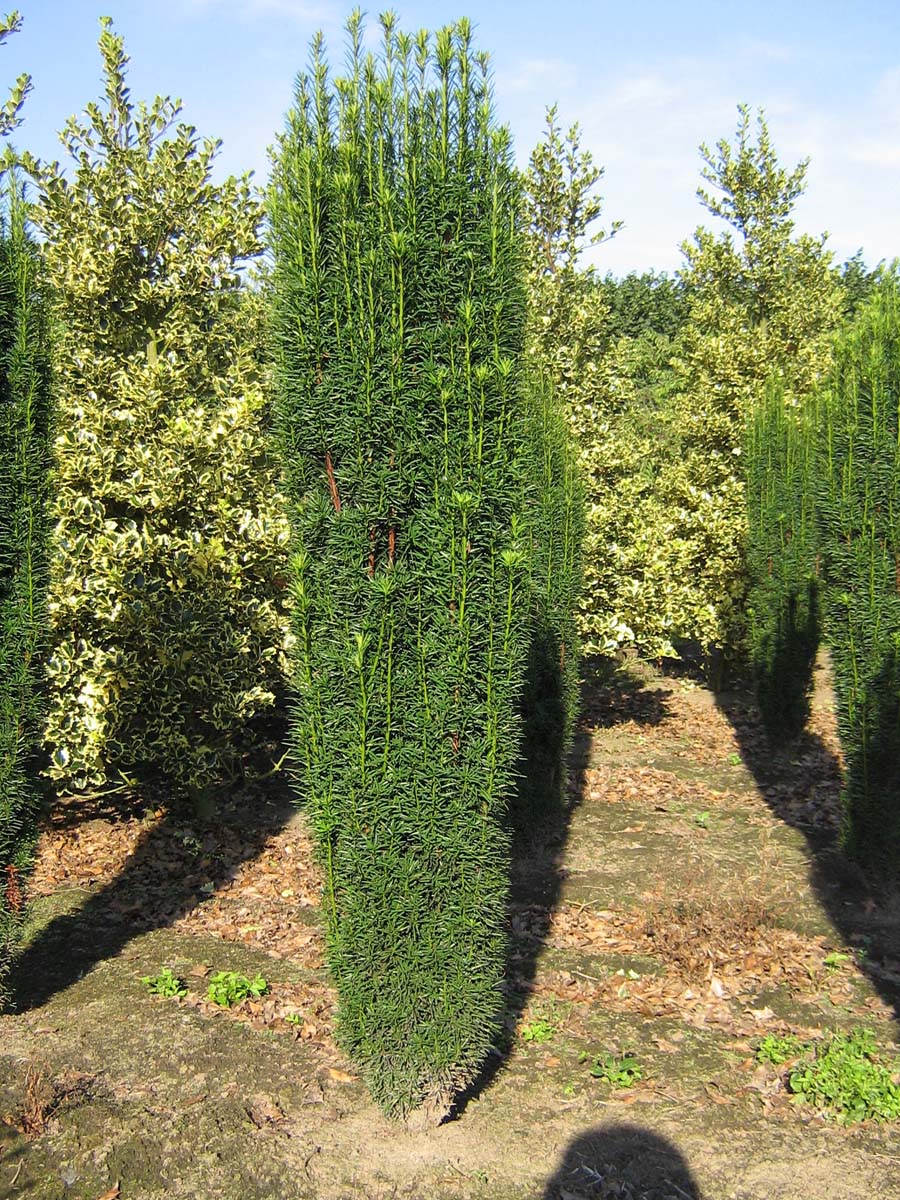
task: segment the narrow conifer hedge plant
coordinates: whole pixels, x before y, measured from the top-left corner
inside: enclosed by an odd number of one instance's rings
[[[0,996],[23,918],[25,885],[34,842],[34,820],[38,797],[36,785],[43,713],[41,678],[47,626],[46,607],[52,405],[49,360],[49,333],[45,285],[38,252],[27,231],[24,200],[15,174],[7,173],[3,185],[3,224],[0,230]]]
[[[279,379],[278,420],[294,546],[294,740],[299,794],[308,804],[324,870],[329,963],[339,991],[338,1033],[387,1113],[444,1115],[453,1095],[476,1077],[495,1038],[502,1001],[508,859],[505,813],[520,748],[519,704],[529,631],[530,539],[524,525],[529,477],[527,419],[520,378],[524,319],[523,269],[519,249],[519,189],[507,132],[494,122],[486,55],[474,52],[469,22],[413,36],[400,32],[391,13],[382,17],[383,45],[379,55],[363,54],[360,13],[349,19],[348,73],[332,80],[318,37],[276,152],[270,206],[275,265],[274,325]]]
[[[815,515],[813,490],[815,409],[812,400],[800,405],[788,402],[782,383],[773,377],[750,412],[746,454],[748,617],[749,648],[761,718],[772,743],[788,742],[802,732],[808,720],[813,668],[820,638]]]
[[[900,287],[895,273],[888,275],[838,345],[833,369],[822,397],[823,411],[818,505],[823,566],[825,626],[834,668],[840,734],[846,762],[844,836],[846,849],[876,877],[895,885],[900,879],[900,419]]]

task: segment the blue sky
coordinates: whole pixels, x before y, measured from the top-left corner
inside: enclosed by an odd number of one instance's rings
[[[540,134],[545,106],[557,101],[563,123],[581,122],[583,144],[607,170],[602,187],[608,218],[626,222],[621,234],[594,253],[601,270],[677,269],[681,262],[679,244],[707,217],[695,198],[700,166],[698,145],[733,135],[738,102],[764,106],[778,155],[787,166],[809,156],[808,190],[797,206],[797,225],[810,233],[830,232],[829,246],[840,261],[861,247],[869,264],[900,254],[900,0],[781,0],[753,0],[741,5],[697,3],[692,0],[645,0],[641,3],[524,0],[516,5],[460,0],[394,4],[404,28],[437,27],[463,14],[475,21],[479,45],[492,54],[498,115],[511,126],[522,163]],[[183,99],[186,118],[200,133],[222,138],[221,172],[252,170],[264,181],[268,146],[280,126],[313,30],[323,28],[335,63],[343,58],[341,23],[352,5],[308,0],[18,0],[25,28],[2,47],[3,79],[10,81],[22,70],[34,75],[34,88],[17,142],[42,157],[60,157],[56,133],[68,116],[99,95],[98,16],[111,15],[132,59],[129,82],[135,99],[166,93]],[[368,22],[375,33],[377,7]]]

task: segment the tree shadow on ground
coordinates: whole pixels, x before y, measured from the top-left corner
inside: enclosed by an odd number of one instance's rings
[[[505,969],[505,1001],[498,1043],[476,1081],[456,1099],[452,1117],[461,1115],[469,1101],[482,1095],[511,1056],[515,1041],[515,1032],[534,994],[538,969],[546,947],[553,914],[561,899],[567,874],[564,863],[573,817],[584,799],[592,747],[591,730],[632,722],[644,726],[659,725],[669,713],[665,690],[648,690],[610,660],[597,657],[582,660],[579,718],[568,754],[568,769],[563,779],[551,770],[542,750],[547,744],[543,735],[534,740],[539,749],[536,761],[525,756],[520,769],[524,781],[510,807],[509,824],[511,848],[507,951]],[[529,745],[528,727],[556,729],[560,737],[565,727],[562,694],[554,690],[549,673],[533,711],[524,711],[525,745]]]
[[[545,1188],[542,1200],[703,1200],[701,1191],[681,1152],[669,1141],[655,1132],[636,1124],[609,1124],[599,1126],[580,1135],[570,1143],[559,1166]]]
[[[587,683],[582,696],[581,716],[583,724],[591,728],[611,729],[621,724],[628,723],[651,727],[659,726],[672,714],[667,689],[648,686],[649,674],[644,678],[639,661],[623,664],[606,657],[590,656],[584,660],[583,673]]]
[[[893,1009],[894,1019],[900,1022],[900,906],[896,897],[874,895],[861,871],[841,850],[840,839],[842,771],[839,759],[818,733],[808,728],[786,746],[773,745],[767,735],[752,690],[734,686],[716,694],[716,703],[733,727],[744,763],[750,771],[762,797],[780,820],[804,835],[808,857],[810,883],[822,907],[844,943],[857,949],[860,966],[883,1001]]]
[[[152,809],[146,814],[149,826],[117,876],[85,900],[76,910],[56,916],[27,942],[16,960],[11,979],[11,1010],[20,1013],[39,1007],[77,981],[100,962],[115,956],[137,935],[168,926],[193,910],[234,877],[241,865],[258,857],[271,837],[276,836],[295,812],[284,775],[279,772],[260,782],[222,790],[220,797],[206,796],[198,803],[166,801],[162,819],[154,818]],[[98,808],[75,801],[65,807],[57,829],[92,820],[101,822],[100,835],[117,820],[136,816],[133,793],[122,796],[118,810],[105,799]],[[146,781],[136,794],[157,795]]]

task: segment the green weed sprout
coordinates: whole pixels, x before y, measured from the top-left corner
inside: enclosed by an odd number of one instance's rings
[[[590,1069],[591,1076],[608,1083],[617,1088],[628,1088],[643,1078],[643,1071],[635,1056],[628,1052],[618,1055],[607,1052],[594,1056]],[[582,1059],[587,1060],[588,1056],[585,1054]]]
[[[803,1051],[805,1047],[804,1043],[794,1035],[779,1036],[775,1035],[767,1035],[760,1043],[757,1049],[756,1055],[758,1063],[767,1063],[774,1066],[781,1066],[786,1062],[799,1056]]]
[[[212,974],[209,979],[207,998],[218,1006],[228,1008],[248,998],[258,999],[269,991],[268,984],[262,976],[257,974],[252,980],[240,973],[221,971]]]
[[[539,1018],[524,1025],[521,1030],[522,1039],[526,1042],[538,1045],[544,1044],[552,1039],[558,1030],[550,1020]]]
[[[142,977],[141,981],[149,990],[150,994],[170,998],[180,998],[186,996],[188,990],[183,980],[174,974],[170,968],[166,967],[160,970],[157,975]]]

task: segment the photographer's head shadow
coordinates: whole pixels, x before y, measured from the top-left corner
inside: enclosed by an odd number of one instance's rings
[[[703,1195],[684,1157],[674,1144],[650,1129],[634,1124],[608,1123],[589,1130],[575,1138],[568,1146],[561,1162],[543,1191],[541,1200],[703,1200]]]

